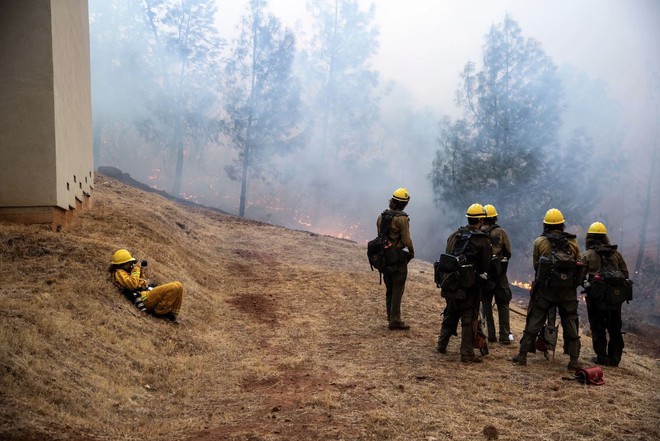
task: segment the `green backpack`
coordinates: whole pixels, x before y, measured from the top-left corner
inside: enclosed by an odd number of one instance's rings
[[[581,272],[579,266],[580,262],[571,254],[568,238],[575,238],[575,235],[568,233],[563,232],[559,233],[553,233],[543,234],[550,242],[552,248],[552,252],[550,256],[540,256],[537,274],[537,280],[542,284],[549,288],[558,289],[573,289],[578,286],[581,278]]]
[[[591,301],[602,306],[614,306],[622,304],[623,302],[632,300],[633,296],[633,282],[625,277],[624,273],[619,269],[613,257],[618,246],[615,245],[592,249],[598,254],[601,263],[600,267],[600,271],[589,279],[590,286],[588,290],[588,296]]]

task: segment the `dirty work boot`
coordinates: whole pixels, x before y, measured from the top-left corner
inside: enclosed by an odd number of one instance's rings
[[[437,351],[442,354],[446,354],[446,351],[450,337],[451,337],[451,333],[449,333],[441,331],[441,332],[438,338],[437,345]]]
[[[482,363],[483,361],[482,357],[474,355],[471,356],[463,355],[461,357],[461,362],[464,363]]]
[[[527,361],[527,352],[523,352],[521,351],[515,356],[511,359],[512,362],[516,364],[522,365],[526,365]]]
[[[601,357],[596,356],[596,357],[591,358],[591,362],[598,365],[607,366],[610,364],[608,360]]]
[[[163,314],[158,314],[154,312],[152,315],[157,318],[162,319],[168,320],[173,323],[177,323],[177,318],[175,313],[171,312],[170,312]]]
[[[404,322],[393,322],[389,324],[389,329],[392,330],[409,330],[410,328],[410,326],[405,324]]]
[[[578,370],[583,368],[583,366],[580,361],[578,357],[571,357],[569,362],[567,365],[567,370]]]

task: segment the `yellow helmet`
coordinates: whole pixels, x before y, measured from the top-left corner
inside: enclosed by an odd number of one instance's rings
[[[113,255],[112,261],[111,263],[115,265],[120,265],[130,261],[136,261],[127,250],[123,249],[118,249]]]
[[[498,215],[496,208],[492,205],[490,204],[488,204],[484,206],[484,208],[486,211],[486,217],[488,218],[497,217]]]
[[[607,234],[607,232],[606,228],[604,224],[600,222],[595,222],[590,225],[590,226],[588,230],[588,234]]]
[[[466,217],[471,218],[485,218],[487,214],[486,211],[482,205],[477,203],[473,203],[467,210],[466,213]]]
[[[393,199],[399,201],[404,202],[408,202],[410,199],[410,195],[407,189],[403,188],[397,188],[399,189],[395,190],[392,196]]]
[[[543,222],[550,225],[561,224],[565,222],[562,212],[555,208],[552,208],[547,211],[544,219]]]

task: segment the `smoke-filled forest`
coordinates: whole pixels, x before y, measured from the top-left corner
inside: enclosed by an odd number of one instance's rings
[[[652,0],[624,1],[548,2],[498,1],[464,2],[321,0],[242,0],[89,0],[95,166],[115,166],[145,184],[183,198],[239,216],[365,243],[375,235],[375,221],[396,188],[405,186],[412,195],[408,210],[417,257],[430,261],[438,257],[450,232],[465,221],[465,209],[474,202],[494,204],[514,246],[509,279],[531,280],[531,246],[547,209],[559,208],[583,246],[587,226],[595,220],[604,222],[613,243],[622,251],[636,285],[637,305],[658,320],[656,301],[660,271],[660,235],[654,221],[660,217],[658,150],[660,118],[660,6]]]

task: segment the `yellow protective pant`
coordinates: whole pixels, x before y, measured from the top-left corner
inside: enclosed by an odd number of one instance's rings
[[[180,282],[176,281],[154,287],[151,291],[143,291],[142,295],[146,295],[146,299],[142,299],[147,310],[156,314],[166,314],[171,312],[177,315],[179,314],[183,298],[183,286]]]

